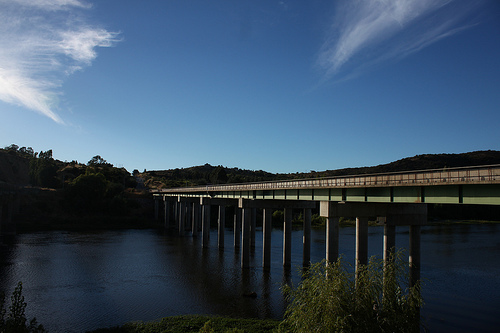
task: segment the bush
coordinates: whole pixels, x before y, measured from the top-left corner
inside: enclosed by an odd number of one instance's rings
[[[39,325],[34,317],[27,326],[27,320],[25,316],[25,311],[27,304],[24,300],[24,296],[22,296],[22,283],[19,282],[14,291],[11,297],[11,305],[8,314],[4,307],[5,303],[5,299],[4,295],[0,295],[0,333],[41,333],[46,332],[42,325]]]
[[[408,264],[402,260],[402,252],[397,252],[394,257],[384,266],[383,261],[372,257],[368,265],[361,266],[357,274],[340,257],[337,262],[326,265],[325,261],[313,265],[303,275],[303,279],[297,287],[284,286],[283,290],[289,303],[285,313],[285,318],[280,327],[280,331],[285,332],[418,332],[420,328],[420,308],[423,304],[418,283],[414,287],[408,288]]]

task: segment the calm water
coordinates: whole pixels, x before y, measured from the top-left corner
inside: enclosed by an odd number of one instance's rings
[[[210,249],[202,249],[199,238],[186,237],[182,238],[150,230],[133,230],[90,233],[62,232],[46,232],[18,235],[10,245],[0,248],[0,289],[10,294],[19,280],[23,282],[23,293],[28,303],[28,318],[35,316],[50,332],[78,332],[140,320],[146,321],[168,316],[186,314],[213,314],[243,317],[282,318],[285,306],[279,287],[286,280],[299,281],[298,269],[292,268],[291,275],[282,269],[282,231],[273,230],[272,267],[268,274],[261,270],[261,235],[257,235],[256,247],[252,259],[253,269],[241,271],[239,253],[232,246],[232,230],[226,231],[226,249],[221,252],[216,247],[216,231],[212,229]],[[500,321],[500,224],[477,225],[427,226],[422,228],[422,277],[425,281],[423,294],[426,304],[422,311],[430,332],[498,332]],[[341,228],[340,249],[348,260],[354,261],[355,231],[353,227]],[[324,256],[325,248],[324,231],[314,230],[312,234],[312,261],[320,261]],[[381,255],[383,228],[371,227],[369,233],[370,255]],[[297,268],[301,263],[301,230],[293,233],[292,265]],[[397,228],[397,246],[408,247],[408,228]],[[242,294],[254,291],[258,294],[257,298],[242,297]]]

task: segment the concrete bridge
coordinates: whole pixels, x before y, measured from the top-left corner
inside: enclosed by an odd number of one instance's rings
[[[311,216],[313,209],[326,219],[326,260],[332,263],[339,256],[339,217],[356,218],[356,264],[366,264],[368,260],[368,218],[376,218],[384,224],[383,250],[385,261],[394,250],[396,226],[409,226],[409,249],[410,283],[414,284],[420,278],[420,227],[427,222],[427,203],[500,205],[500,165],[483,166],[377,174],[358,175],[324,178],[190,187],[166,189],[154,191],[156,219],[160,217],[160,201],[163,206],[163,219],[166,226],[175,226],[182,236],[189,232],[197,237],[201,228],[202,246],[207,248],[211,211],[215,206],[218,210],[218,247],[223,249],[224,228],[226,224],[226,207],[234,206],[234,247],[241,247],[241,268],[249,268],[251,246],[255,244],[255,230],[257,210],[262,210],[263,268],[270,268],[271,216],[274,210],[284,210],[283,266],[288,269],[291,264],[291,226],[294,210],[301,210],[304,218],[303,233],[303,265],[308,266],[310,259],[310,241]]]

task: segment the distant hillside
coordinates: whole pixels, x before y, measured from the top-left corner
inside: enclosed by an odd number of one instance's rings
[[[430,154],[418,155],[411,157],[405,158],[386,164],[370,167],[350,168],[320,172],[316,173],[317,176],[338,176],[360,174],[382,173],[404,171],[435,169],[485,165],[500,164],[500,151],[487,150],[489,151],[478,151],[466,153],[454,154]]]
[[[260,170],[258,171],[244,170],[237,168],[228,168],[221,166],[213,166],[209,164],[186,168],[157,171],[147,171],[141,175],[145,181],[146,186],[153,188],[165,188],[214,184],[238,183],[293,179],[327,177],[361,174],[382,173],[404,171],[447,168],[470,166],[500,164],[500,151],[488,150],[457,154],[428,154],[405,158],[391,163],[368,167],[350,168],[317,172],[286,174],[274,174]]]

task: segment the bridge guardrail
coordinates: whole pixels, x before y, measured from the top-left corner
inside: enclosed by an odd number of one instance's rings
[[[317,178],[249,183],[214,185],[166,189],[158,191],[167,193],[180,192],[244,191],[255,190],[303,189],[359,187],[412,186],[446,184],[481,183],[500,183],[500,165],[488,165],[482,166],[437,169],[412,171],[388,173],[357,175],[329,177],[327,178]]]

